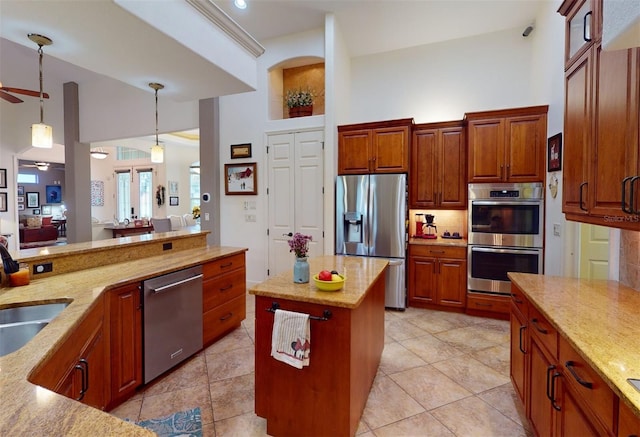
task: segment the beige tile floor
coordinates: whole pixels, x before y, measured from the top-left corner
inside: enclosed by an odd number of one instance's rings
[[[531,436],[530,431],[509,380],[509,322],[438,311],[410,308],[404,312],[386,311],[385,346],[378,373],[370,393],[357,433],[360,437],[387,436],[467,436],[482,437],[505,436]],[[134,421],[160,417],[179,411],[200,406],[204,436],[266,436],[266,421],[254,415],[254,297],[247,295],[247,318],[240,327],[221,340],[195,356],[165,376],[143,389],[134,397],[112,411],[114,415]]]

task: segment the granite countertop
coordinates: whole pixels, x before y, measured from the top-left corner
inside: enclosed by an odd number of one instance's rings
[[[467,238],[456,239],[450,238],[444,238],[439,236],[435,239],[417,238],[411,237],[409,240],[409,244],[418,245],[437,245],[446,246],[463,247],[467,247]]]
[[[640,416],[640,392],[628,382],[626,378],[640,378],[640,292],[613,281],[579,279],[519,273],[509,273],[509,277],[526,295],[534,306],[542,313],[582,356],[613,390],[636,414]]]
[[[388,265],[388,261],[384,259],[355,256],[341,256],[337,255],[309,258],[310,272],[310,282],[305,284],[294,283],[292,270],[280,274],[251,288],[248,293],[255,295],[346,308],[356,308],[364,298],[369,288]],[[329,270],[335,270],[346,277],[342,290],[337,291],[321,291],[314,285],[313,276],[324,269]]]
[[[225,256],[245,252],[245,248],[221,247],[199,247],[141,259],[134,262],[123,262],[41,279],[32,279],[29,285],[15,288],[8,287],[0,288],[0,309],[18,304],[61,302],[72,302],[60,314],[21,349],[0,358],[0,392],[2,396],[0,403],[0,435],[124,435],[131,436],[154,435],[148,431],[91,407],[30,383],[27,378],[36,365],[53,353],[83,316],[96,299],[100,298],[105,290],[132,282],[136,282],[176,270],[204,263]]]

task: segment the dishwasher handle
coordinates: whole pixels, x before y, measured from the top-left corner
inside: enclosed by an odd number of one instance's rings
[[[190,282],[199,279],[203,277],[203,274],[199,274],[195,276],[194,276],[175,282],[160,287],[154,288],[150,288],[151,293],[156,294],[160,293],[165,292],[170,289]]]

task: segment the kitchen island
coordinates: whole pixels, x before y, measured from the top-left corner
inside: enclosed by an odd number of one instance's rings
[[[324,269],[337,271],[347,277],[342,290],[329,292],[318,290],[313,282],[302,284],[293,283],[291,271],[279,275],[253,287],[248,293],[256,295],[255,399],[255,413],[267,419],[267,433],[274,436],[293,435],[315,435],[354,436],[378,368],[384,344],[385,271],[388,264],[386,260],[362,257],[326,256],[309,259],[311,276]],[[311,319],[311,350],[309,366],[299,370],[271,357],[271,339],[275,308],[309,314],[320,319]]]
[[[53,272],[32,275],[30,284],[22,287],[0,287],[0,309],[17,306],[62,302],[70,304],[22,348],[0,358],[0,391],[2,398],[0,405],[0,435],[124,435],[131,436],[154,435],[150,431],[42,387],[33,382],[49,360],[60,353],[67,341],[102,303],[108,293],[120,287],[136,286],[143,280],[184,268],[206,264],[213,267],[231,257],[244,257],[245,248],[205,246],[206,232],[192,232],[184,231],[123,238],[98,242],[81,243],[51,248],[48,254],[41,250],[20,251],[17,258],[31,265],[52,262]],[[108,373],[105,377],[105,391],[109,392]],[[104,328],[103,337],[109,337],[108,329]],[[105,327],[109,317],[105,314]],[[96,267],[95,261],[102,263]]]

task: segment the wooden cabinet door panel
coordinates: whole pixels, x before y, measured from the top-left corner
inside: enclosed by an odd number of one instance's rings
[[[544,147],[546,143],[546,115],[514,117],[506,119],[507,147],[504,173],[510,182],[535,182],[544,180],[545,164],[545,158]]]
[[[142,321],[141,292],[138,284],[133,284],[112,290],[108,294],[109,303],[110,355],[111,393],[110,406],[114,406],[125,400],[143,383],[142,344]]]
[[[504,154],[505,130],[504,119],[487,119],[470,121],[468,125],[468,138],[470,146],[469,151],[469,182],[499,182],[503,180],[504,176]]]
[[[410,199],[411,205],[416,208],[428,208],[435,207],[437,202],[438,158],[440,149],[438,147],[438,130],[436,129],[415,131],[413,135],[411,168]]]
[[[565,75],[565,108],[563,160],[563,204],[562,211],[567,214],[586,214],[588,210],[588,185],[589,161],[592,137],[592,126],[591,117],[592,111],[591,74],[593,57],[591,55],[591,51],[587,51],[571,68]]]
[[[623,214],[621,210],[621,200],[622,182],[625,177],[638,175],[638,104],[638,82],[640,78],[638,71],[638,50],[603,51],[599,45],[594,49],[597,68],[595,83],[595,106],[594,110],[595,134],[592,155],[595,159],[595,167],[590,176],[589,197],[591,201],[589,208],[591,214],[601,216],[619,216]]]
[[[510,377],[514,387],[515,391],[523,405],[525,405],[526,393],[526,354],[528,346],[527,340],[528,336],[527,332],[526,319],[521,318],[517,309],[512,307],[510,318]]]
[[[372,131],[367,129],[339,133],[338,163],[339,162],[338,174],[363,174],[367,173],[371,170],[370,165],[370,145],[372,141]]]
[[[536,341],[535,336],[531,336],[530,339],[530,372],[529,391],[528,416],[536,435],[543,436],[549,436],[553,435],[555,411],[547,395],[547,390],[554,372],[558,370],[555,361],[548,358]],[[559,391],[556,385],[555,395],[557,399]]]
[[[440,139],[442,146],[439,159],[439,170],[438,177],[440,182],[438,207],[446,208],[456,208],[465,207],[467,203],[466,162],[467,150],[463,127],[442,129]]]
[[[437,285],[438,295],[437,300],[438,304],[446,306],[464,307],[466,299],[466,273],[467,275],[466,261],[462,260],[441,258],[438,262],[438,287]]]
[[[589,420],[589,415],[582,410],[570,390],[562,388],[561,410],[558,421],[558,436],[563,437],[598,437],[605,434],[600,433],[593,428]]]
[[[412,257],[410,260],[411,264],[410,277],[411,291],[410,298],[427,303],[435,303],[436,297],[436,280],[437,258],[422,258]]]
[[[618,426],[618,437],[630,437],[634,435],[636,436],[640,435],[640,416],[636,416],[630,408],[620,399],[619,407]]]
[[[372,147],[370,156],[371,160],[371,164],[370,168],[373,173],[397,173],[408,172],[409,168],[408,162],[409,150],[409,127],[395,127],[393,128],[381,128],[373,130],[371,143]]]

